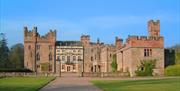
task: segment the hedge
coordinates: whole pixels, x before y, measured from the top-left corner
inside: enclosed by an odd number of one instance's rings
[[[178,64],[176,65],[168,66],[165,70],[165,75],[168,76],[180,76],[180,64]]]
[[[33,72],[31,70],[24,68],[14,69],[16,68],[0,68],[0,72]]]

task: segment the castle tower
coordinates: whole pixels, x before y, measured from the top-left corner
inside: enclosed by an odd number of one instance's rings
[[[149,21],[148,22],[148,30],[149,36],[153,37],[157,37],[160,36],[160,20],[155,21],[151,20]]]
[[[115,45],[117,49],[120,49],[121,48],[123,44],[123,40],[117,37],[116,36]]]
[[[81,37],[81,41],[84,46],[88,46],[90,43],[90,36],[88,35],[82,35]]]
[[[56,63],[55,56],[55,51],[56,35],[56,29],[55,31],[51,31],[46,34],[47,35],[42,36],[41,37],[37,31],[37,27],[35,27],[31,30],[27,30],[29,29],[26,27],[24,27],[24,66],[29,69],[30,69],[35,72],[42,73],[40,72],[45,72],[43,69],[43,66],[47,66],[48,64],[48,71],[47,69],[46,72],[54,72],[55,72],[55,61]]]
[[[98,37],[97,42],[97,44],[100,44],[100,39]]]
[[[35,56],[36,56],[35,53],[36,55],[35,49],[36,45],[35,47],[37,36],[37,29],[35,26],[32,31],[29,31],[27,27],[24,27],[24,66],[27,68],[36,72],[36,63],[35,59],[36,61]]]

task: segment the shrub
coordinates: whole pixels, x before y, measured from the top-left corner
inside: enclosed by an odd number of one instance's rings
[[[49,70],[49,66],[51,65],[47,62],[45,63],[41,63],[41,71],[46,72],[50,71]]]
[[[0,68],[0,72],[33,72],[31,70],[24,68],[15,69],[11,68]]]
[[[135,72],[137,76],[152,76],[153,70],[155,66],[156,60],[142,60],[140,65],[139,65],[137,70]]]
[[[114,54],[112,60],[111,66],[112,68],[112,72],[116,72],[117,70],[117,65],[116,54]]]
[[[165,75],[170,76],[180,76],[180,64],[178,64],[176,65],[168,66],[165,70]]]

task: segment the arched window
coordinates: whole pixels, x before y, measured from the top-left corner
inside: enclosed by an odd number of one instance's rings
[[[152,49],[150,49],[150,56],[152,56]]]
[[[147,56],[149,56],[149,49],[145,49],[147,50]]]
[[[144,49],[144,57],[147,57],[152,56],[152,49]]]
[[[40,59],[40,54],[38,52],[36,55],[36,60],[39,61]]]
[[[147,55],[147,52],[146,51],[148,50],[144,49],[144,57],[148,56]]]
[[[50,52],[49,57],[49,61],[53,60],[52,59],[52,54]]]

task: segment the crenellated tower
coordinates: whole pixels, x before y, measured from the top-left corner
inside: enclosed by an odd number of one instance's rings
[[[116,37],[115,39],[115,43],[116,49],[120,49],[123,45],[123,39]]]
[[[25,67],[30,69],[36,72],[43,72],[43,65],[46,64],[48,65],[48,70],[45,71],[51,72],[55,72],[55,51],[56,35],[56,30],[52,31],[51,29],[46,35],[42,36],[41,37],[37,31],[37,27],[35,27],[31,30],[27,30],[29,29],[26,27],[24,27],[24,65]]]
[[[90,43],[90,36],[88,35],[82,35],[81,37],[81,41],[84,46],[88,46]]]
[[[148,22],[148,30],[149,36],[154,37],[159,37],[160,35],[160,20],[155,21],[151,20],[149,21]]]

